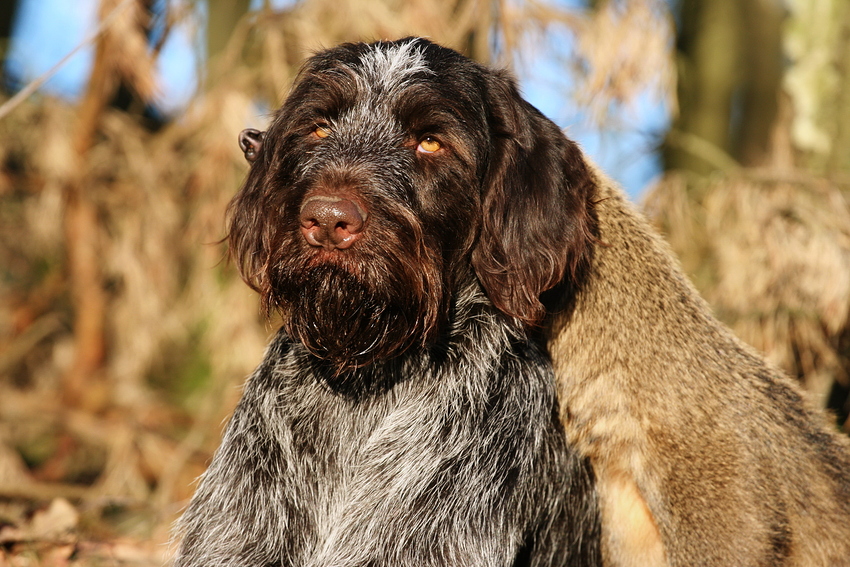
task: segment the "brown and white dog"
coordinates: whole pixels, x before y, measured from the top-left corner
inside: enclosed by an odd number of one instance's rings
[[[600,563],[599,516],[591,468],[564,441],[551,365],[542,340],[522,323],[543,316],[536,294],[556,281],[564,267],[548,253],[571,242],[570,226],[529,238],[532,225],[573,218],[561,196],[569,194],[562,170],[540,175],[550,160],[579,155],[555,127],[520,99],[511,80],[424,39],[343,45],[310,58],[267,132],[247,131],[239,139],[252,170],[229,208],[230,250],[247,283],[260,293],[264,307],[281,312],[284,324],[248,382],[221,445],[178,527],[182,536],[176,566],[303,567],[597,567]],[[528,260],[523,270],[499,264],[515,257]],[[560,213],[540,208],[558,202]],[[585,206],[577,193],[572,203]]]

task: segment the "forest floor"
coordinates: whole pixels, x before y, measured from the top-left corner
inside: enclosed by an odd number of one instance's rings
[[[158,517],[147,509],[110,503],[103,506],[75,505],[63,497],[57,497],[47,502],[39,502],[31,497],[20,498],[0,496],[0,567],[53,567],[96,566],[158,567],[166,564],[170,555],[169,534],[171,521]]]

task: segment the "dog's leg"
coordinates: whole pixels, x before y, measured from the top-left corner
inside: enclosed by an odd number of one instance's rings
[[[632,477],[622,472],[596,469],[595,473],[600,497],[600,505],[602,517],[602,532],[605,554],[605,564],[610,567],[667,567],[667,563],[661,537],[656,523],[645,500]]]
[[[182,539],[173,567],[202,566],[206,567],[233,566],[245,567],[275,565],[286,566],[295,565],[289,560],[300,555],[315,525],[304,505],[309,488],[295,480],[295,466],[285,458],[285,448],[277,439],[279,435],[268,420],[270,408],[276,404],[276,392],[265,390],[257,385],[271,377],[271,369],[265,365],[260,367],[250,379],[244,395],[229,424],[221,445],[178,526]]]

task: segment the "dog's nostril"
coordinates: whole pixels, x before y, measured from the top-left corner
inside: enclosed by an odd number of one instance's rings
[[[347,249],[358,239],[364,227],[366,215],[364,211],[351,200],[339,197],[315,196],[306,200],[301,209],[300,218],[302,235],[311,246],[322,247],[328,249]]]

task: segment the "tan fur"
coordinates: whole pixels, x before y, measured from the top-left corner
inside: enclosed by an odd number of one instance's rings
[[[599,234],[591,266],[570,307],[553,319],[549,346],[556,367],[566,429],[573,444],[592,461],[599,482],[606,563],[617,566],[768,566],[833,567],[850,566],[850,445],[805,398],[797,384],[769,365],[714,318],[685,276],[665,244],[611,182],[597,173]]]
[[[597,470],[597,484],[601,502],[603,550],[605,554],[604,560],[607,565],[615,565],[619,567],[663,567],[667,565],[660,534],[650,511],[631,475],[620,471]]]

